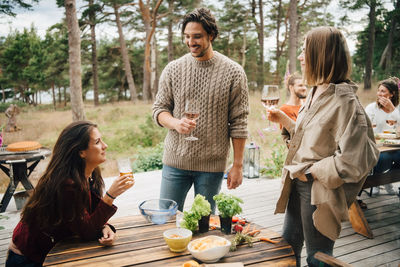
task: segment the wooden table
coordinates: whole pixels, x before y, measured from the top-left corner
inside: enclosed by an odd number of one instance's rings
[[[0,212],[5,212],[6,209],[14,193],[16,188],[20,182],[26,190],[34,189],[28,178],[35,168],[40,161],[45,158],[51,154],[51,150],[47,148],[41,148],[34,151],[29,151],[25,153],[20,152],[16,153],[8,152],[4,150],[0,151],[0,168],[10,179],[7,189],[1,201],[0,208]],[[28,163],[30,164],[28,167]]]
[[[85,242],[79,241],[78,237],[63,241],[57,244],[48,255],[44,264],[46,266],[62,264],[62,266],[175,266],[180,266],[185,262],[189,260],[195,260],[188,251],[177,253],[170,252],[162,236],[164,231],[175,227],[175,220],[162,225],[149,224],[141,215],[135,215],[112,220],[111,223],[116,227],[118,238],[113,246],[109,247],[101,247],[97,241]],[[247,244],[240,246],[237,251],[228,253],[228,255],[221,259],[218,263],[223,263],[242,262],[246,265],[257,266],[296,266],[294,254],[289,244],[277,233],[266,228],[256,227],[262,229],[261,236],[265,236],[281,242],[274,244],[265,242],[255,241],[253,247],[248,247]],[[221,230],[212,230],[207,233],[194,235],[192,240],[203,236],[212,234],[222,236]],[[230,240],[232,236],[224,236]]]
[[[373,239],[373,234],[371,229],[357,200],[349,207],[349,219],[351,223],[353,229],[358,233],[364,236]],[[363,189],[374,187],[395,182],[400,181],[400,169],[393,169],[385,173],[377,174],[373,173],[367,176],[366,180],[362,188]],[[389,146],[379,145],[378,148],[381,153],[384,153],[397,150],[400,150],[400,146]]]

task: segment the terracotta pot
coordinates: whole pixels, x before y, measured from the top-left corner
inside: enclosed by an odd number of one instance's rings
[[[210,215],[206,216],[202,216],[201,218],[198,222],[199,227],[199,231],[200,233],[204,233],[209,231],[209,223]]]
[[[220,219],[221,231],[226,234],[231,234],[232,222],[232,217],[228,217],[224,218],[219,215]]]

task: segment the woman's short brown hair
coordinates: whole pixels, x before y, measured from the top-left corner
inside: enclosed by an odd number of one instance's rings
[[[305,78],[308,85],[317,85],[325,83],[338,83],[348,81],[351,73],[351,59],[346,41],[342,33],[337,28],[324,26],[313,29],[308,32],[305,39]]]

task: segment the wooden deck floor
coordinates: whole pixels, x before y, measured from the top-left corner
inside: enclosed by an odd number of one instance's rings
[[[355,266],[391,266],[398,267],[400,263],[400,202],[398,197],[382,194],[376,197],[369,197],[363,193],[362,198],[368,206],[365,214],[374,234],[374,239],[368,239],[355,233],[348,222],[343,223],[341,236],[335,244],[334,255],[340,259]],[[280,186],[280,180],[262,179],[245,179],[243,185],[235,190],[227,191],[225,181],[222,187],[222,191],[231,193],[240,197],[244,200],[243,208],[245,217],[260,225],[265,226],[281,234],[284,214],[273,215],[275,204],[279,194]],[[138,205],[143,199],[158,198],[161,175],[160,171],[136,174],[136,183],[134,187],[117,199],[114,203],[118,206],[118,210],[114,217],[120,217],[130,215],[139,214]],[[0,225],[5,226],[5,230],[0,231],[0,266],[4,264],[6,253],[12,230],[18,221],[19,212],[15,210],[14,203],[11,203],[5,214],[11,218],[7,220],[1,220]],[[190,190],[184,209],[189,209],[193,199],[193,190]],[[112,177],[106,180],[106,187],[112,183]],[[395,188],[399,187],[400,183],[396,183]],[[301,262],[305,265],[305,257]]]

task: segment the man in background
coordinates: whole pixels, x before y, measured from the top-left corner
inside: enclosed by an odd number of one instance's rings
[[[286,104],[283,105],[279,108],[292,119],[296,121],[298,114],[300,108],[304,99],[306,98],[307,94],[307,89],[303,82],[303,80],[301,76],[296,73],[294,74],[289,76],[287,83],[287,89],[290,93],[290,95],[289,99]]]
[[[282,105],[279,109],[282,111],[292,119],[296,121],[298,116],[299,110],[303,103],[307,95],[307,89],[303,82],[303,78],[298,74],[294,73],[287,78],[287,89],[290,93],[289,99],[286,104]],[[282,132],[282,137],[287,146],[289,146],[288,141],[289,143],[289,134],[286,129],[281,126]]]

